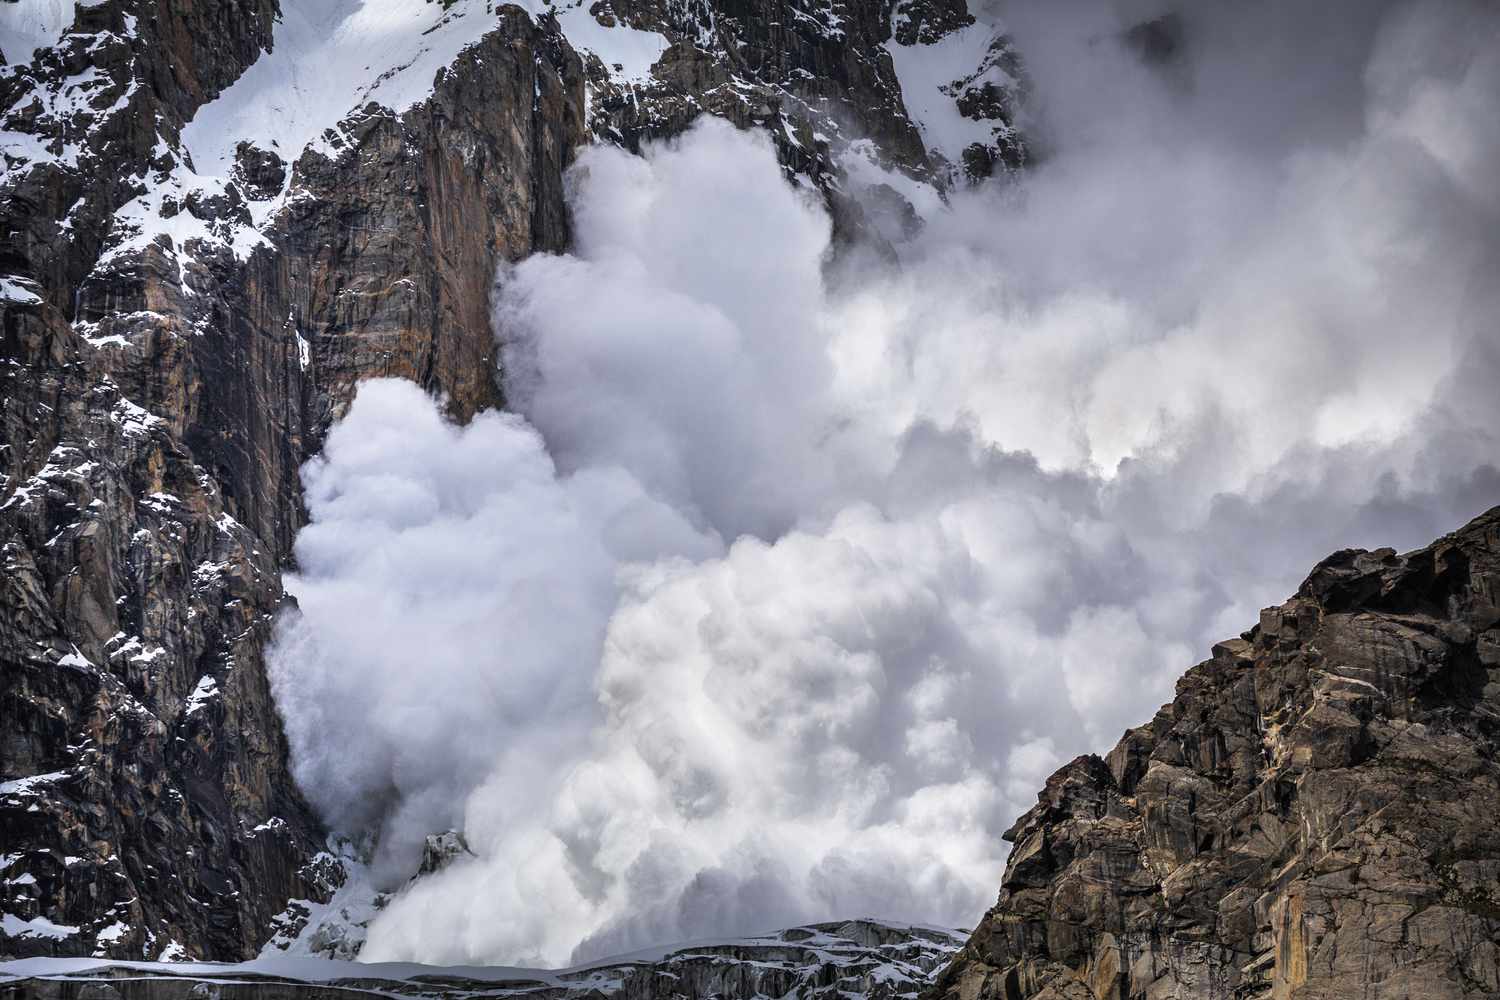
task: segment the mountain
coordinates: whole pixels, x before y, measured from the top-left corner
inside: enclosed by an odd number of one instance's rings
[[[1190,997],[1419,998],[1500,996],[1500,507],[1425,548],[1399,556],[1391,550],[1337,552],[1317,566],[1289,602],[1263,611],[1256,627],[1223,643],[1178,681],[1175,700],[1103,756],[1081,756],[1050,776],[1035,806],[1004,834],[1014,844],[998,901],[928,995],[928,1000],[985,1000]]]
[[[427,966],[355,963],[272,957],[238,965],[121,965],[99,960],[33,959],[0,970],[0,994],[64,1000],[87,995],[102,1000],[152,1000],[190,996],[264,998],[285,996],[308,1000],[373,996],[439,996],[456,998],[503,995],[541,1000],[601,1000],[668,1000],[678,997],[756,1000],[793,995],[809,1000],[914,1000],[931,975],[960,947],[961,935],[940,929],[892,925],[869,919],[797,927],[766,936],[692,943],[563,970],[444,968]]]
[[[916,996],[929,999],[1500,996],[1500,509],[1419,552],[1340,552],[1317,567],[1295,596],[1183,677],[1174,701],[1104,757],[1082,756],[1052,776],[1035,806],[1005,834],[1014,844],[996,906],[929,985],[958,942],[945,934],[854,921],[591,966],[575,981],[553,973],[438,973],[466,982],[420,982],[421,970],[340,986],[348,967],[284,965],[134,974],[122,960],[253,959],[363,890],[294,783],[265,661],[304,509],[299,475],[368,376],[401,376],[440,396],[459,422],[502,405],[490,295],[501,265],[572,245],[565,176],[584,145],[670,139],[703,113],[766,130],[788,179],[829,208],[837,242],[890,250],[959,184],[1028,163],[1019,114],[1031,86],[1009,39],[983,26],[962,0],[604,0],[523,6],[475,0],[0,0],[0,730],[0,957],[85,976],[0,986],[16,996],[295,995],[464,991],[641,997]],[[1143,59],[1164,61],[1182,40],[1171,17],[1131,33]]]
[[[1294,596],[1180,678],[1176,698],[1145,725],[1129,731],[1106,757],[1082,756],[1053,774],[1031,809],[1004,836],[1014,844],[998,902],[960,949],[960,933],[863,920],[813,925],[756,938],[685,945],[559,971],[367,965],[275,956],[231,966],[34,958],[0,966],[0,995],[55,998],[434,996],[622,997],[626,1000],[757,1000],[770,997],[953,1000],[1102,1000],[1106,998],[1441,998],[1500,994],[1500,772],[1500,512],[1500,506],[1415,553],[1342,550],[1317,565]]]
[[[0,4],[0,297],[0,718],[0,878],[5,879],[0,955],[250,958],[267,941],[289,901],[327,903],[345,876],[289,775],[286,744],[266,680],[265,654],[296,532],[305,520],[297,474],[367,375],[402,376],[443,395],[458,420],[500,403],[488,296],[498,263],[570,245],[563,173],[585,142],[639,143],[677,133],[703,112],[768,129],[787,174],[822,196],[843,235],[898,236],[919,203],[970,177],[1021,164],[1025,146],[1009,122],[1025,79],[1004,37],[990,37],[959,0],[766,4],[706,0],[517,6],[474,0],[236,0],[232,3],[6,1]],[[889,219],[857,207],[888,204]]]

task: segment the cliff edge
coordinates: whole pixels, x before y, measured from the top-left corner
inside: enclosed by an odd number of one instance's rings
[[[1500,568],[1500,507],[1425,548],[1401,556],[1391,550],[1337,552],[1318,565],[1290,601],[1264,611],[1254,629],[1214,646],[1213,655],[1180,678],[1174,700],[1103,756],[1081,756],[1052,775],[1034,806],[1004,836],[1014,843],[998,901],[928,994],[929,1000],[1019,1000],[1023,998],[1435,998],[1500,995]]]

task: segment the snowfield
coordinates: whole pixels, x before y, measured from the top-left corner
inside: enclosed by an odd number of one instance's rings
[[[613,995],[641,977],[663,980],[673,991],[696,997],[707,989],[729,1000],[791,995],[839,1000],[890,1000],[914,997],[961,947],[967,932],[934,927],[888,924],[871,919],[803,926],[763,936],[718,938],[649,949],[569,968],[552,970],[506,966],[436,966],[408,963],[364,963],[265,953],[253,961],[230,964],[195,962],[128,962],[80,958],[32,958],[0,963],[0,985],[27,980],[97,980],[186,979],[217,985],[271,981],[338,985],[352,994],[403,995],[419,990],[426,996],[438,984],[444,996],[517,995],[561,990],[566,997]]]
[[[284,0],[271,52],[264,55],[214,101],[203,107],[183,132],[184,143],[200,176],[226,176],[233,163],[236,145],[243,140],[276,152],[289,163],[347,114],[372,102],[399,114],[431,95],[436,77],[465,49],[480,40],[495,25],[495,0],[459,0],[449,6],[437,3],[392,3],[387,0]],[[555,12],[569,41],[578,49],[592,51],[622,79],[643,79],[668,45],[664,36],[619,25],[608,29],[597,22],[580,0],[556,8],[539,0],[528,0],[523,4],[534,17]]]

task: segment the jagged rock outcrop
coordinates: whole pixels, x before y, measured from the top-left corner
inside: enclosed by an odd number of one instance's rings
[[[9,163],[0,210],[6,277],[0,417],[0,703],[6,723],[0,746],[0,954],[90,954],[246,957],[260,948],[289,899],[325,900],[337,885],[337,868],[318,863],[322,834],[288,774],[285,742],[267,684],[263,655],[283,593],[279,576],[302,518],[297,470],[365,374],[401,374],[445,393],[459,417],[496,403],[487,299],[497,261],[567,245],[562,175],[582,137],[580,62],[564,41],[512,7],[442,75],[429,99],[400,116],[370,106],[344,121],[332,153],[308,151],[288,169],[273,152],[242,147],[234,181],[221,190],[181,189],[181,125],[268,44],[275,4],[181,5],[115,2],[84,8],[59,45],[6,76],[10,130],[29,129],[40,151]],[[243,256],[227,247],[244,231],[254,201],[289,178],[297,193]],[[204,238],[174,241],[133,223],[143,202],[165,220],[191,213]]]
[[[239,0],[231,4],[180,4],[111,1],[72,5],[72,26],[52,46],[32,52],[4,51],[0,87],[4,141],[0,146],[4,205],[0,214],[0,272],[26,275],[49,304],[70,315],[79,283],[94,266],[113,227],[114,212],[138,194],[140,177],[152,163],[160,164],[198,108],[235,80],[270,45],[277,8],[274,0]]]
[[[1023,998],[1440,998],[1500,994],[1500,507],[1426,548],[1400,556],[1390,550],[1339,552],[1318,565],[1290,601],[1263,612],[1258,626],[1222,644],[1178,682],[1175,700],[1104,756],[1082,756],[1050,777],[1035,806],[1005,834],[1015,844],[996,904],[928,996],[929,1000],[1019,1000]]]
[[[473,997],[502,995],[537,1000],[712,1000],[764,1000],[792,997],[802,1000],[914,1000],[932,973],[957,950],[962,936],[955,932],[858,920],[798,927],[767,936],[663,949],[657,956],[609,960],[568,970],[456,969],[402,965],[360,965],[312,960],[269,960],[243,967],[221,968],[154,966],[148,980],[129,968],[94,962],[65,975],[39,968],[32,976],[23,969],[8,983],[0,972],[0,998],[23,997],[47,1000],[174,1000],[205,996],[259,1000],[283,997],[311,1000],[371,996]]]
[[[299,872],[319,844],[318,830],[286,772],[286,749],[260,660],[281,593],[277,549],[234,515],[239,507],[186,445],[196,387],[173,375],[191,348],[178,322],[155,313],[131,353],[106,357],[88,341],[89,323],[78,315],[81,287],[100,256],[116,210],[134,195],[133,179],[202,103],[239,74],[270,37],[274,5],[110,5],[79,7],[73,29],[55,46],[5,72],[7,164],[0,207],[0,258],[6,273],[0,345],[0,661],[0,852],[0,953],[249,953],[287,894],[319,894]],[[123,326],[159,302],[144,282],[108,305]],[[142,274],[158,282],[164,269],[158,254],[141,255]],[[17,135],[30,137],[29,157],[17,156]]]
[[[414,102],[391,110],[376,87],[411,64],[375,65],[363,99],[303,149],[231,135],[232,162],[194,164],[184,132],[283,37],[288,0],[182,3],[160,0],[28,1],[23,14],[61,18],[58,33],[32,52],[28,33],[7,34],[0,75],[0,555],[0,957],[48,954],[238,959],[255,953],[287,918],[331,899],[342,871],[293,783],[263,661],[302,509],[298,471],[367,375],[403,376],[444,395],[457,419],[500,404],[488,299],[499,263],[570,244],[563,174],[583,143],[670,136],[705,111],[770,128],[783,164],[826,196],[844,235],[871,226],[848,192],[883,192],[904,226],[914,220],[898,186],[956,184],[970,155],[945,157],[904,98],[893,57],[931,54],[973,25],[963,0],[830,4],[594,4],[594,26],[627,23],[662,36],[663,55],[645,75],[627,79],[565,38],[560,17],[478,0],[409,0],[438,31],[474,29]],[[989,163],[1019,164],[1025,155],[1010,121],[1024,81],[1004,39],[976,39],[983,57],[926,98],[950,105]]]
[[[879,3],[795,2],[777,7],[712,0],[597,0],[590,9],[605,23],[619,22],[662,34],[669,43],[647,80],[619,80],[594,56],[585,60],[593,90],[589,124],[596,137],[637,149],[642,141],[678,133],[700,113],[713,113],[742,127],[763,126],[771,136],[789,176],[801,175],[827,196],[839,235],[883,233],[865,217],[867,202],[916,178],[942,187],[1023,165],[1027,158],[1026,143],[1014,123],[1029,85],[1009,38],[1001,32],[951,53],[939,48],[964,32],[982,32],[963,0],[889,0]],[[895,59],[957,59],[943,68],[949,80],[931,95],[903,93]],[[927,100],[948,105],[957,113],[944,123],[925,120]],[[960,136],[950,132],[954,116],[968,126]]]

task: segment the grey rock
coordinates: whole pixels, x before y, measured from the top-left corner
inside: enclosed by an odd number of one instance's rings
[[[1036,997],[1124,998],[1439,998],[1500,995],[1500,605],[1500,507],[1419,552],[1340,551],[1317,566],[1296,594],[1241,637],[1225,641],[1178,682],[1176,696],[1149,724],[1129,731],[1106,757],[1082,756],[1051,776],[1034,807],[1004,835],[1014,843],[998,902],[927,996],[929,1000],[1017,1000]]]
[[[418,872],[418,876],[439,871],[465,855],[474,855],[462,833],[454,829],[438,834],[431,834],[426,837],[422,859]]]
[[[571,244],[563,174],[586,141],[640,142],[677,133],[703,112],[772,128],[783,165],[810,177],[831,205],[840,234],[910,235],[917,220],[893,190],[868,217],[847,193],[836,153],[857,135],[871,137],[894,167],[944,186],[953,178],[929,156],[905,111],[884,43],[892,36],[921,45],[970,22],[964,0],[905,0],[900,18],[885,3],[792,10],[765,4],[596,3],[596,15],[662,31],[672,43],[649,83],[622,85],[574,51],[553,20],[498,4],[488,33],[436,76],[432,96],[398,115],[374,105],[351,111],[316,149],[294,158],[241,143],[226,186],[163,194],[162,215],[190,214],[211,236],[125,247],[115,212],[144,193],[163,190],[188,155],[180,140],[185,124],[272,45],[276,0],[200,3],[106,0],[77,8],[71,31],[29,60],[14,52],[0,77],[3,127],[32,136],[46,155],[10,159],[0,187],[0,270],[37,299],[4,301],[0,335],[0,781],[27,780],[0,800],[7,914],[78,930],[0,936],[0,957],[48,954],[244,959],[337,889],[319,824],[295,788],[264,665],[272,621],[287,600],[280,579],[305,516],[298,473],[367,376],[402,376],[443,395],[457,420],[502,405],[488,299],[499,264]],[[225,245],[283,188],[294,192],[242,257]],[[52,100],[83,70],[94,70],[87,101]],[[1009,114],[1005,100],[964,96],[979,116]],[[584,83],[597,88],[586,118]]]

